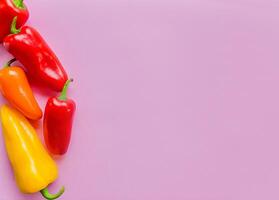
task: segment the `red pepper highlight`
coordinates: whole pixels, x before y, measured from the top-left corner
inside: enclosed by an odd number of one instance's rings
[[[17,20],[17,16],[13,20],[11,27],[11,34],[4,38],[3,44],[6,49],[19,61],[20,61],[27,70],[28,77],[30,77],[34,80],[38,82],[55,91],[61,91],[65,83],[68,79],[67,74],[59,60],[53,51],[52,51],[38,31],[32,27],[28,26],[24,26],[20,29],[16,29]]]
[[[2,42],[5,37],[9,34],[10,34],[10,28],[12,21],[15,16],[17,16],[17,28],[19,28],[25,24],[29,17],[29,13],[27,8],[26,7],[23,2],[23,0],[0,0],[0,42]]]
[[[60,96],[56,97],[49,98],[45,108],[45,111],[43,125],[44,137],[46,145],[48,149],[52,154],[57,155],[62,155],[67,152],[71,137],[71,133],[73,120],[76,107],[75,102],[72,100],[67,98],[67,95],[66,95],[69,84],[74,80],[70,79],[65,84]]]

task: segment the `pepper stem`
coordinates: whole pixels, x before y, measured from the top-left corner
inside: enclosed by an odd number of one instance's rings
[[[40,191],[40,192],[45,199],[49,200],[53,200],[58,198],[63,194],[65,190],[64,185],[59,191],[58,193],[54,194],[50,194],[48,190],[48,188],[45,188]]]
[[[14,3],[17,8],[24,9],[25,8],[23,2],[23,0],[13,0]]]
[[[11,26],[10,31],[12,34],[16,34],[20,33],[20,29],[17,29],[16,26],[17,20],[17,16],[15,16],[12,21],[12,22]]]
[[[18,59],[14,58],[10,60],[3,66],[3,68],[10,67],[12,63],[13,63]]]
[[[72,77],[71,79],[68,79],[65,84],[59,97],[57,98],[60,100],[67,100],[67,92],[69,85],[70,82],[74,82],[73,81]]]

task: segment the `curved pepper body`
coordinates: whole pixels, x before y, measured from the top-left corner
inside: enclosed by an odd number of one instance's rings
[[[72,121],[73,123],[74,114],[76,107],[74,101],[70,99],[64,100],[60,100],[55,97],[51,97],[48,101],[46,105],[43,124],[44,132],[44,136],[45,142],[50,152],[55,155],[62,155],[66,153],[68,149],[71,137]]]
[[[18,0],[14,1],[15,0],[1,0],[0,3],[0,42],[2,42],[4,38],[5,37],[10,33],[10,29],[13,18],[16,16],[18,17],[18,21],[17,26],[19,28],[25,24],[29,17],[29,13],[27,8],[26,7],[22,2],[17,5],[14,3],[19,1]]]
[[[4,97],[18,110],[25,116],[30,119],[35,120],[39,120],[42,116],[42,112],[34,96],[30,86],[26,77],[25,73],[20,67],[12,66],[10,67],[6,67],[1,70],[0,71],[0,90]]]
[[[16,59],[22,63],[27,70],[28,75],[38,82],[56,91],[61,91],[68,77],[62,65],[59,60],[55,54],[50,48],[39,33],[33,28],[28,26],[23,26],[18,34],[13,34],[9,35],[5,38],[3,42],[4,46]]]
[[[34,193],[39,191],[45,188],[57,178],[58,174],[58,170],[56,165],[53,159],[49,155],[43,146],[39,139],[35,130],[25,117],[16,110],[5,105],[0,108],[0,113],[5,144],[8,156],[12,166],[17,184],[20,190],[25,193]]]

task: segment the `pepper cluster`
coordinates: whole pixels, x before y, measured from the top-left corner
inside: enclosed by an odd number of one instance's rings
[[[58,198],[65,192],[63,186],[57,194],[50,194],[47,187],[58,178],[58,169],[52,155],[62,155],[66,153],[70,142],[72,125],[74,115],[76,107],[75,102],[67,97],[67,91],[69,84],[74,79],[69,79],[65,70],[57,57],[37,30],[33,27],[24,25],[29,17],[28,9],[22,0],[0,0],[0,43],[3,43],[4,48],[14,57],[0,71],[0,91],[10,105],[3,105],[0,109],[0,116],[2,124],[3,135],[9,160],[13,169],[16,182],[20,190],[24,193],[35,193],[40,191],[44,198],[50,200]],[[43,145],[30,121],[39,120],[43,117],[43,113],[36,99],[30,86],[29,82],[36,82],[40,85],[60,93],[60,96],[48,98],[45,108],[43,123],[43,131],[44,139],[47,149]],[[12,63],[19,61],[23,66],[17,66]]]

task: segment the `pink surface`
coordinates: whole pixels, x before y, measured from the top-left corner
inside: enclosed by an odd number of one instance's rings
[[[279,198],[278,186],[279,182],[279,62],[278,55],[279,49],[278,0],[162,0],[85,0],[81,1],[67,0],[26,0],[31,13],[30,24],[38,28],[61,59],[69,73],[75,80],[71,87],[70,96],[77,101],[77,110],[71,145],[67,156],[59,160],[60,178],[50,189],[55,192],[61,185],[65,185],[66,191],[61,199],[70,200],[246,200],[275,200]],[[0,200],[34,200],[41,199],[40,195],[22,195],[17,189],[9,166],[1,138],[0,147]],[[3,64],[10,56],[1,47],[0,52],[0,60]],[[45,106],[46,96],[36,93],[41,105]]]

